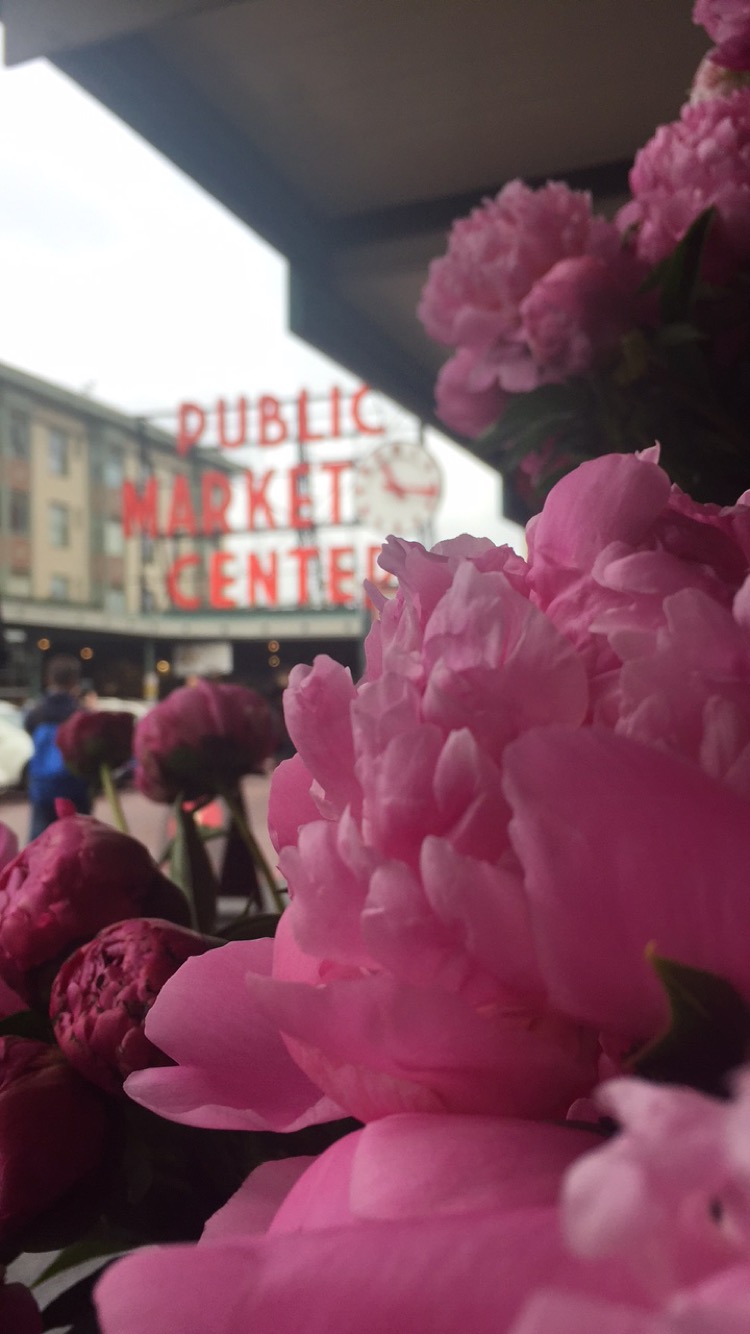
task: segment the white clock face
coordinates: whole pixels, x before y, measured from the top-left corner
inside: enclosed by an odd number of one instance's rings
[[[442,484],[441,472],[434,458],[418,442],[390,442],[379,447],[357,465],[355,476],[355,506],[360,522],[380,533],[392,532],[402,536],[413,534],[430,519],[438,506]]]

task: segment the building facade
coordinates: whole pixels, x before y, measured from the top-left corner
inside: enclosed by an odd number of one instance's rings
[[[123,483],[139,494],[154,478],[160,495],[169,495],[178,476],[186,479],[198,506],[204,473],[219,470],[230,476],[236,469],[227,458],[195,452],[180,458],[172,434],[11,367],[0,365],[0,590],[6,654],[0,673],[0,697],[20,700],[37,691],[43,678],[45,655],[59,650],[80,655],[85,669],[103,693],[132,697],[173,683],[173,661],[180,645],[208,642],[231,643],[234,675],[257,684],[321,649],[356,665],[363,618],[359,609],[278,609],[178,612],[167,595],[168,573],[183,552],[220,548],[226,540],[222,534],[176,534],[161,514],[157,532],[145,531],[127,540],[123,523]],[[208,561],[193,561],[182,579],[183,594],[205,605],[200,586]]]

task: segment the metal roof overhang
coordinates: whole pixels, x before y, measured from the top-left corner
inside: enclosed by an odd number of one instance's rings
[[[429,261],[443,251],[450,222],[517,175],[535,183],[553,177],[592,191],[600,208],[611,208],[626,191],[629,162],[659,122],[675,118],[707,38],[691,25],[689,0],[360,0],[0,0],[9,63],[44,54],[174,162],[291,261],[289,327],[296,333],[423,418],[434,423],[433,385],[446,351],[429,342],[414,313]]]

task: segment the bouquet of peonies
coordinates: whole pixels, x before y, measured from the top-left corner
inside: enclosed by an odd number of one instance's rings
[[[700,65],[689,100],[676,122],[662,126],[637,156],[629,179],[632,197],[612,222],[593,213],[590,196],[553,182],[536,191],[516,180],[453,226],[446,255],[433,262],[418,312],[429,335],[457,350],[438,375],[437,412],[451,428],[479,441],[479,450],[508,476],[532,510],[554,480],[579,462],[614,449],[636,450],[661,441],[662,461],[670,476],[697,499],[727,504],[750,485],[750,8],[746,0],[695,0],[694,16],[717,44]]]
[[[750,900],[750,504],[719,508],[696,503],[671,484],[654,450],[592,459],[557,484],[529,531],[528,561],[483,539],[461,537],[428,551],[416,543],[389,539],[381,563],[400,583],[367,637],[367,667],[360,684],[328,657],[294,670],[285,703],[287,724],[298,753],[275,772],[269,820],[292,898],[274,939],[237,940],[189,958],[163,986],[145,1022],[145,1037],[171,1059],[130,1073],[124,1089],[136,1103],[183,1126],[289,1133],[348,1115],[360,1123],[321,1154],[263,1163],[207,1224],[198,1244],[143,1249],[109,1267],[95,1295],[102,1334],[279,1334],[304,1328],[314,1334],[385,1334],[395,1329],[472,1334],[737,1334],[750,1328]]]
[[[255,867],[259,854],[241,798],[240,779],[258,768],[275,744],[274,720],[264,700],[244,687],[204,683],[176,692],[134,728],[132,714],[77,712],[60,730],[60,747],[68,766],[108,794],[119,830],[75,812],[70,802],[58,802],[58,821],[19,853],[11,831],[0,825],[0,1330],[28,1334],[65,1324],[76,1334],[93,1328],[90,1295],[94,1272],[111,1256],[153,1240],[183,1241],[198,1238],[208,1217],[231,1196],[253,1165],[311,1144],[309,1133],[302,1141],[173,1126],[128,1100],[122,1084],[134,1072],[171,1060],[144,1032],[145,1020],[163,985],[189,957],[224,946],[228,937],[272,936],[279,913],[265,912]],[[227,801],[234,832],[244,840],[246,908],[225,925],[217,913],[220,884],[207,854],[198,815],[204,804],[220,795]],[[168,879],[143,845],[127,834],[112,771],[128,761],[135,745],[138,785],[147,796],[174,804],[175,833],[171,843]],[[32,1293],[13,1279],[13,1262],[23,1251],[57,1251],[52,1261],[36,1265],[43,1316]],[[314,1148],[330,1142],[336,1131],[314,1138]]]

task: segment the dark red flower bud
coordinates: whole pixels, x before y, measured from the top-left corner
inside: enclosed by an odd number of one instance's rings
[[[262,762],[273,752],[278,740],[278,726],[270,707],[261,695],[243,686],[199,681],[196,685],[178,689],[139,721],[135,729],[134,750],[138,764],[137,785],[144,794],[155,801],[171,802],[181,793],[189,800],[217,793],[236,783],[242,775],[259,771]]]
[[[57,1047],[19,1037],[1,1037],[0,1042],[0,1244],[8,1243],[101,1163],[108,1126],[105,1100],[68,1065]]]
[[[90,817],[76,814],[67,816],[51,825],[0,872],[0,975],[12,989],[29,1001],[38,999],[50,966],[55,970],[69,953],[110,923],[149,914],[188,925],[190,912],[182,892],[162,874],[142,843]]]
[[[57,729],[56,741],[68,769],[82,777],[89,779],[98,777],[102,764],[106,764],[112,769],[118,768],[131,759],[135,718],[130,712],[112,711],[89,712],[81,710],[74,713]]]
[[[167,1057],[144,1036],[145,1018],[164,984],[188,957],[203,953],[211,944],[202,936],[161,920],[138,918],[107,926],[91,941],[77,950],[61,967],[51,988],[50,1013],[57,1040],[68,1061],[89,1080],[111,1093],[118,1093],[124,1079],[135,1070],[167,1063]]]

